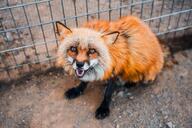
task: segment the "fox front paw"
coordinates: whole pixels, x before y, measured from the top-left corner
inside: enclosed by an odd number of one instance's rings
[[[99,107],[96,111],[95,113],[95,117],[98,119],[103,119],[107,117],[108,115],[109,117],[110,111],[108,107],[107,108],[105,107]]]
[[[69,90],[64,93],[66,94],[64,94],[67,99],[73,99],[81,95],[81,91],[76,88],[73,88],[69,89]]]

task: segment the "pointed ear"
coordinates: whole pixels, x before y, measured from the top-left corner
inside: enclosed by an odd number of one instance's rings
[[[118,37],[120,33],[117,31],[113,31],[115,32],[106,33],[108,34],[102,34],[104,35],[100,36],[106,40],[108,44],[114,44],[118,38]]]
[[[56,26],[55,24],[56,29],[54,30],[56,30],[56,34],[60,37],[60,36],[63,37],[70,33],[72,33],[72,30],[70,29],[61,22],[60,21],[56,21]]]

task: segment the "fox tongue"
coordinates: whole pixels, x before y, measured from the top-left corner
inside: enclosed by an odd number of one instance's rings
[[[76,69],[76,72],[77,76],[81,77],[82,76],[84,75],[84,70],[82,69]]]

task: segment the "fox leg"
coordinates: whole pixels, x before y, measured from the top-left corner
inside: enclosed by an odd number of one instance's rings
[[[76,87],[74,87],[70,89],[65,92],[65,97],[68,99],[73,99],[79,96],[83,93],[87,86],[88,82],[85,82],[81,81],[81,83]]]
[[[95,113],[95,117],[98,119],[103,119],[108,116],[109,116],[110,111],[109,108],[111,100],[112,94],[114,90],[115,86],[114,85],[114,80],[110,79],[107,84],[104,95],[104,98],[101,104],[97,109]]]
[[[137,82],[127,82],[124,86],[129,89],[134,87],[139,83]]]

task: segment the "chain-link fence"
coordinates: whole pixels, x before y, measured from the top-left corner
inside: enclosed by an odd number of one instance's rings
[[[191,33],[192,23],[192,0],[1,0],[0,3],[0,80],[10,80],[22,75],[27,72],[44,69],[54,65],[55,55],[58,44],[54,30],[54,25],[55,21],[63,21],[63,23],[70,27],[78,27],[85,22],[94,19],[115,20],[127,15],[134,15],[143,19],[160,38],[165,39],[171,32],[171,38],[184,36]]]

